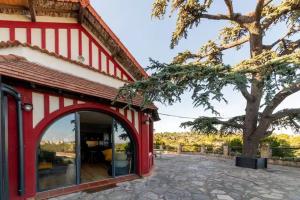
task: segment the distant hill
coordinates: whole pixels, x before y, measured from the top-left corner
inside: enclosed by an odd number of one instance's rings
[[[228,144],[231,148],[240,148],[241,150],[242,144],[242,138],[241,134],[232,135],[228,135],[216,134],[207,135],[191,132],[175,133],[177,132],[166,132],[162,133],[155,133],[154,138],[155,145],[162,145],[170,149],[174,149],[178,147],[179,143],[187,147],[189,150],[196,151],[198,146],[202,146],[203,145],[207,147],[216,148],[221,148],[224,144]],[[274,135],[263,140],[262,143],[269,143],[273,149],[274,147],[273,154],[274,156],[283,157],[300,157],[300,150],[294,150],[296,151],[288,150],[284,150],[280,149],[283,148],[300,147],[300,135],[276,134]]]

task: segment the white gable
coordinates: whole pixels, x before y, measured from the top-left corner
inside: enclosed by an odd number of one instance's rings
[[[117,79],[121,79],[125,81],[130,80],[134,81],[135,80],[131,74],[116,60],[112,56],[108,50],[87,28],[76,23],[71,23],[67,20],[68,23],[31,22],[26,22],[21,20],[16,22],[10,21],[0,21],[0,41],[17,40],[23,43],[27,43],[60,55],[68,59],[81,62],[89,66],[94,70],[101,72],[107,73],[107,75],[114,77]],[[44,18],[49,21],[53,18]]]
[[[28,47],[18,46],[20,47],[14,47],[10,48],[0,49],[0,55],[7,55],[12,54],[24,57],[29,61],[42,65],[48,68],[63,72],[74,76],[82,78],[111,87],[118,88],[124,85],[125,82],[106,75],[93,70],[88,69],[84,67],[55,57],[32,49]]]

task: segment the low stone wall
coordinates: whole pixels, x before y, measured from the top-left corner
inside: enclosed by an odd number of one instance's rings
[[[295,167],[299,167],[300,169],[300,162],[292,161],[288,161],[276,159],[268,159],[268,164],[277,165],[286,166]]]
[[[274,165],[287,166],[292,167],[296,167],[300,168],[300,162],[292,161],[287,161],[276,159],[274,159],[268,158],[268,164]],[[197,152],[191,153],[193,152],[183,152],[180,154],[195,155],[200,155],[214,157],[220,158],[227,159],[235,160],[235,156],[225,156],[221,154],[205,154]]]
[[[160,148],[161,153],[174,154],[178,154],[197,155],[201,155],[205,156],[216,157],[220,158],[227,159],[235,160],[235,156],[231,156],[230,153],[230,149],[227,145],[223,146],[223,154],[218,154],[208,153],[207,154],[206,149],[203,145],[199,148],[199,152],[184,152],[183,149],[183,145],[179,145],[176,152],[173,151],[163,150],[162,145]],[[261,149],[261,157],[269,159],[268,160],[268,164],[275,165],[287,166],[292,167],[299,167],[300,169],[300,162],[294,161],[289,161],[278,159],[276,159],[272,158],[272,152],[269,145],[263,145]]]

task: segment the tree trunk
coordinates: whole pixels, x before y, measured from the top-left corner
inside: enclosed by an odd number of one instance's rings
[[[263,92],[264,82],[262,77],[258,73],[254,73],[252,76],[251,91],[251,95],[255,98],[252,100],[247,100],[244,129],[243,138],[243,153],[242,153],[244,157],[256,158],[257,156],[260,139],[260,135],[256,131],[259,120],[259,111],[261,103],[261,100],[263,96]],[[248,24],[248,29],[250,33],[250,50],[251,58],[258,55],[262,53],[263,48],[262,37],[262,30],[259,23],[256,20],[254,23]]]
[[[260,141],[259,138],[256,138],[252,136],[253,137],[249,136],[244,136],[243,139],[243,150],[242,155],[245,157],[255,158],[257,157],[259,142]]]

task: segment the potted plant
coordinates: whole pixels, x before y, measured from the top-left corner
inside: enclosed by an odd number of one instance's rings
[[[248,168],[257,169],[265,169],[267,168],[268,158],[271,157],[270,147],[269,144],[261,144],[260,147],[260,157],[258,156],[254,157],[238,156],[236,158],[236,166]]]
[[[236,166],[241,167],[249,168],[254,169],[266,169],[267,167],[267,158],[253,158],[249,157],[237,156],[236,159],[236,163],[235,161]]]

